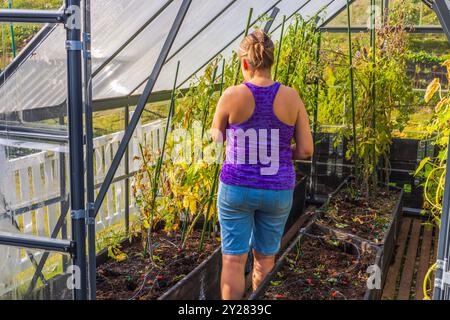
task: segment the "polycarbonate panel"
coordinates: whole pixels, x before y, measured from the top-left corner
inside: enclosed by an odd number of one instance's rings
[[[127,95],[133,91],[150,75],[163,44],[172,25],[175,17],[181,5],[182,0],[176,0],[120,54],[111,63],[94,81],[94,97],[100,99]],[[191,5],[181,28],[173,45],[171,52],[175,52],[180,48],[195,34],[202,29],[204,25],[225,8],[231,0],[223,1],[194,0]],[[168,80],[168,87],[172,87],[177,62],[176,58],[169,60],[168,66],[163,69],[161,76],[172,80]],[[217,21],[223,21],[221,16]],[[155,27],[159,31],[155,33]],[[154,91],[158,91],[157,86]]]
[[[238,0],[205,29],[182,50],[171,59],[164,67],[160,77],[156,83],[155,91],[167,90],[172,87],[176,69],[177,61],[181,60],[179,76],[180,83],[187,79],[193,73],[216,54],[227,44],[245,29],[250,8],[254,8],[252,21],[254,21],[261,15],[267,12],[275,4],[280,1],[273,0],[269,1],[247,0]],[[196,19],[197,13],[192,7],[185,23],[188,24],[190,19]],[[186,31],[183,25],[179,35],[180,40],[190,38],[185,36]],[[208,24],[209,20],[202,20],[199,26]],[[207,0],[197,1],[200,2],[210,2]],[[143,87],[141,87],[138,92],[142,91]],[[175,52],[176,46],[172,52]]]
[[[66,268],[71,262],[70,257],[64,254],[47,252],[48,258],[39,276],[35,276],[35,264],[39,262],[46,252],[42,251],[0,245],[0,300],[73,300],[73,291],[68,285],[71,279],[71,275]],[[30,287],[33,277],[40,279],[35,286]],[[42,285],[42,279],[45,279],[46,285]]]
[[[0,89],[0,114],[4,113],[58,105],[65,100],[67,88],[66,81],[66,66],[65,31],[63,26],[57,26],[48,36],[29,58],[22,63],[15,73],[11,75]]]
[[[92,21],[92,48],[93,68],[94,72],[103,62],[114,54],[131,36],[157,13],[169,0],[154,0],[150,1],[140,0],[129,0],[125,1],[109,0],[97,0],[91,1]]]
[[[68,196],[62,193],[68,190],[66,175],[68,163],[68,156],[55,149],[50,151],[50,144],[27,141],[21,142],[2,136],[0,142],[0,232],[14,233],[49,238],[56,234],[58,239],[65,239],[70,238],[70,223],[67,200]],[[51,254],[44,265],[43,274],[40,278],[44,277],[48,285],[45,290],[37,289],[30,296],[25,295],[30,283],[33,278],[36,267],[45,255],[45,251],[39,250],[23,249],[0,245],[0,299],[52,299],[71,298],[71,292],[63,289],[64,282],[58,282],[52,281],[63,271],[63,262],[70,265],[70,258],[57,254]],[[62,214],[65,218],[68,225],[62,225],[58,223]]]
[[[322,25],[328,19],[334,16],[338,11],[346,7],[346,0],[329,0],[315,1],[303,1],[301,2],[293,0],[285,0],[284,3],[285,7],[280,6],[280,9],[285,12],[286,16],[289,17],[294,13],[301,15],[305,20],[311,19],[317,15],[319,19],[318,25]],[[281,30],[280,26],[282,22],[283,16],[283,12],[280,12],[276,19],[272,28],[274,29],[271,35],[275,42],[279,39]],[[294,23],[291,16],[291,20],[287,22],[289,24]]]
[[[239,1],[224,13],[217,22],[213,23],[163,67],[163,71],[156,85],[155,91],[169,90],[172,86],[176,67],[176,61],[180,60],[181,62],[179,78],[181,83],[185,80],[244,30],[250,6],[254,8],[253,21],[260,15],[268,10],[269,15],[271,11],[269,9],[275,4],[280,10],[272,26],[273,29],[280,25],[285,14],[288,18],[295,13],[301,14],[304,18],[313,17],[320,11],[320,17],[324,20],[332,16],[346,4],[346,0],[328,0],[318,1],[304,0],[300,1],[296,0],[284,0],[280,2],[276,1],[266,1],[262,7],[260,2],[256,1]],[[237,50],[241,40],[241,36],[225,49],[221,52],[225,59],[231,58],[232,52]],[[278,40],[281,28],[278,28],[272,36],[274,40]],[[144,90],[142,85],[137,92],[140,93]],[[198,73],[199,75],[205,70],[201,69]],[[188,86],[187,82],[184,87]]]

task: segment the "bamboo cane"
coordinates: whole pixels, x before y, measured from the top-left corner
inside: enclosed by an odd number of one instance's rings
[[[280,37],[279,42],[276,65],[275,64],[274,80],[276,81],[278,76],[278,72],[280,57],[282,46],[283,36],[285,27],[286,19],[286,15],[284,15],[283,18],[281,29]]]
[[[352,118],[353,140],[353,154],[355,170],[355,175],[358,176],[358,170],[357,147],[356,123],[355,106],[355,98],[354,81],[353,60],[352,47],[351,24],[350,2],[351,1],[347,0],[347,14],[348,32],[349,58],[349,75],[351,95],[351,102]]]
[[[171,100],[169,112],[167,119],[164,135],[163,143],[160,154],[155,171],[154,177],[152,185],[152,199],[150,207],[150,218],[149,225],[147,233],[147,239],[144,250],[144,256],[150,251],[150,259],[153,260],[153,250],[151,240],[152,227],[154,216],[154,209],[157,196],[158,187],[160,175],[164,158],[166,144],[170,127],[172,116],[173,116],[176,97],[176,84],[177,84],[180,65],[180,61],[178,61],[177,66],[173,88],[171,96]],[[142,145],[140,145],[141,151],[144,160],[145,162],[145,155],[143,154]],[[148,165],[144,163],[147,168]]]
[[[251,23],[251,21],[253,13],[253,8],[250,8],[246,26],[244,34],[245,38],[248,35]],[[235,78],[234,85],[237,85],[240,77],[241,65],[239,60]]]
[[[205,215],[205,219],[203,227],[199,246],[199,250],[202,250],[204,245],[204,238],[206,230],[207,225],[209,220],[210,211],[212,206],[214,196],[217,190],[218,181],[220,168],[220,160],[219,163],[216,163],[215,168],[213,185],[210,192],[208,199],[208,204],[207,209]],[[220,89],[220,95],[222,95],[223,91],[224,82],[225,64],[225,60],[223,60],[222,69],[222,73]],[[222,147],[219,154],[222,155]],[[222,156],[220,156],[221,160]]]

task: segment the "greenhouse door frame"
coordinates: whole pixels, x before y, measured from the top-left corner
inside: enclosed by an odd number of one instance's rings
[[[27,23],[46,23],[61,24],[65,26],[66,32],[67,66],[67,100],[69,131],[70,169],[70,205],[72,224],[72,241],[38,237],[30,235],[0,232],[0,244],[15,247],[70,253],[73,260],[72,279],[81,281],[74,281],[74,298],[79,301],[87,298],[86,266],[85,223],[84,186],[84,140],[82,114],[79,109],[82,105],[83,100],[82,91],[82,64],[81,55],[83,47],[81,40],[81,21],[80,0],[65,0],[64,10],[24,10],[8,9],[0,11],[0,21]],[[62,221],[62,216],[66,213],[62,212],[58,224]]]

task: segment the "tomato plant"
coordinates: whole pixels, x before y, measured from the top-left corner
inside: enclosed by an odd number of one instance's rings
[[[353,43],[351,49],[354,55],[351,67],[355,78],[352,84],[349,80],[348,54],[343,50],[325,52],[322,56],[323,63],[325,67],[323,82],[325,89],[321,91],[320,104],[322,119],[326,119],[335,123],[343,123],[336,129],[351,142],[356,138],[356,143],[348,143],[347,158],[352,158],[356,165],[355,173],[360,191],[367,196],[377,188],[380,180],[388,183],[389,171],[389,156],[392,139],[392,133],[395,129],[402,131],[407,123],[411,109],[411,102],[413,98],[411,81],[407,74],[406,56],[407,52],[407,35],[404,29],[404,18],[401,11],[391,13],[390,17],[383,25],[376,27],[374,34],[375,40],[372,44],[368,44],[363,34],[359,35]],[[351,98],[351,84],[354,88],[354,111],[346,104]],[[353,115],[355,119],[355,128],[353,128]],[[342,100],[344,96],[345,101],[342,107]]]

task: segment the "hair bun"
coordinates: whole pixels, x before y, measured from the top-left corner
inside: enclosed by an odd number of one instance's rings
[[[245,57],[254,69],[266,69],[271,68],[274,62],[274,45],[272,41],[268,35],[261,29],[257,29],[246,37],[243,40],[240,47],[240,53],[241,57]]]

